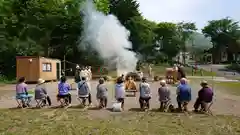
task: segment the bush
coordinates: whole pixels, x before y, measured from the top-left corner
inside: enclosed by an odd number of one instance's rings
[[[235,64],[232,64],[226,67],[231,70],[235,70],[239,72],[240,72],[240,64],[239,64],[233,63]]]
[[[0,74],[0,83],[12,83],[16,81],[14,79],[10,79],[5,76]]]

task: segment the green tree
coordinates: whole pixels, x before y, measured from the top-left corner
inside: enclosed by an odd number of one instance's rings
[[[213,53],[212,51],[213,58],[213,62],[216,63],[217,63],[221,61],[221,52],[225,50],[227,50],[228,54],[228,57],[230,61],[233,60],[233,55],[231,54],[235,54],[239,52],[240,51],[240,47],[238,42],[237,42],[240,36],[239,27],[239,26],[238,22],[237,22],[232,19],[228,18],[223,18],[225,19],[215,20],[209,21],[207,26],[205,26],[202,30],[203,34],[207,37],[210,37],[213,44]]]
[[[195,23],[188,23],[182,22],[177,24],[178,28],[179,37],[181,40],[181,46],[180,48],[183,53],[182,52],[183,56],[182,54],[183,58],[183,64],[186,64],[186,58],[187,46],[186,48],[187,41],[191,40],[192,38],[193,33],[197,30]]]
[[[74,62],[79,63],[79,61],[84,60],[86,50],[79,48],[79,43],[78,41],[82,31],[82,18],[79,13],[81,5],[84,0],[76,1],[78,0],[68,0],[64,1],[54,0],[8,0],[9,1],[4,0],[0,2],[0,23],[3,24],[0,35],[1,44],[0,53],[4,55],[0,59],[0,73],[8,76],[15,71],[15,57],[19,55],[36,55],[53,57],[63,59],[63,56],[66,55],[67,60]],[[99,10],[108,13],[109,7],[107,0],[98,0],[95,4]],[[10,75],[14,77],[14,74]],[[81,62],[84,64],[85,61]]]
[[[139,3],[135,0],[110,0],[110,13],[115,15],[123,25],[127,25],[125,24],[133,17],[137,16],[141,16],[140,12],[139,11]]]
[[[180,49],[180,45],[181,41],[178,34],[178,28],[176,24],[167,22],[163,22],[158,24],[156,30],[155,28],[156,37],[156,41],[160,44],[158,44],[161,51],[166,55],[168,60],[171,61],[172,61],[172,57],[173,58],[179,53]]]

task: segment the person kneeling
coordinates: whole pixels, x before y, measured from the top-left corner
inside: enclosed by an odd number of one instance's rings
[[[170,89],[167,87],[166,82],[165,80],[161,80],[160,83],[161,86],[158,90],[160,105],[160,109],[158,110],[163,111],[167,111],[168,108],[171,102],[171,97],[170,99],[171,92],[170,94]]]
[[[58,85],[58,96],[57,94],[58,101],[59,101],[61,102],[61,106],[67,105],[68,106],[72,105],[71,104],[71,94],[69,93],[71,88],[70,89],[70,85],[66,82],[66,77],[63,76],[63,78],[62,76]],[[61,100],[62,98],[64,101],[64,103],[62,103]]]
[[[104,78],[100,78],[99,80],[99,84],[97,86],[97,92],[96,96],[99,101],[99,108],[106,108],[107,106],[107,94],[108,90],[105,84],[104,83]]]
[[[203,87],[199,90],[198,94],[198,98],[197,98],[195,103],[194,106],[194,111],[196,112],[200,111],[198,110],[200,105],[201,105],[201,110],[205,112],[206,110],[207,112],[207,104],[211,103],[213,98],[213,94],[214,95],[212,90],[208,85],[207,81],[202,81],[200,85]]]
[[[148,110],[150,107],[150,106],[149,102],[151,98],[151,91],[150,86],[147,82],[147,80],[144,76],[142,79],[142,81],[139,85],[140,96],[139,98],[140,108],[143,110],[145,110],[145,106]]]

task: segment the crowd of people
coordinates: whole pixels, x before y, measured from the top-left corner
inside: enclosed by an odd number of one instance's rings
[[[188,111],[188,103],[192,100],[192,96],[191,87],[188,82],[187,78],[181,78],[176,90],[176,96],[177,105],[176,109],[172,103],[171,92],[164,79],[160,80],[160,85],[158,91],[159,109],[162,111]],[[139,92],[139,105],[142,110],[148,110],[150,107],[150,101],[152,97],[152,90],[148,81],[146,77],[142,77],[139,87],[131,76],[125,79],[123,75],[116,80],[115,89],[115,98],[117,102],[121,104],[121,110],[124,110],[124,106],[126,97],[126,92],[129,90],[135,90]],[[47,92],[45,82],[44,80],[40,78],[37,85],[36,84],[34,95],[29,94],[27,87],[25,83],[25,78],[21,77],[18,82],[16,86],[16,98],[19,104],[19,106],[24,107],[30,106],[31,99],[34,97],[36,101],[40,99],[41,103],[39,106],[52,105],[51,99]],[[91,67],[79,68],[78,66],[79,73],[75,79],[76,81],[78,98],[82,105],[86,107],[86,101],[88,100],[89,105],[92,105],[92,97],[91,92],[90,81],[92,77],[91,71]],[[201,82],[202,89],[198,93],[198,97],[194,105],[194,110],[198,112],[201,105],[201,110],[206,111],[207,104],[211,103],[213,99],[213,92],[206,81]],[[71,106],[72,99],[72,95],[70,93],[71,88],[67,81],[66,77],[62,76],[58,84],[58,88],[57,101],[61,102],[63,107],[64,105]],[[104,78],[100,78],[99,83],[96,87],[96,97],[99,104],[99,108],[106,108],[108,101],[108,91],[109,91]]]

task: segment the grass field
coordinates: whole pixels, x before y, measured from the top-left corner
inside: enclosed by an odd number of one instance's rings
[[[198,114],[195,114],[191,116],[186,116],[182,114],[166,114],[155,112],[129,112],[118,114],[113,114],[111,115],[107,112],[110,115],[103,118],[95,118],[90,116],[87,111],[83,111],[79,109],[71,109],[67,110],[61,109],[48,109],[36,110],[25,109],[21,110],[0,110],[0,134],[5,135],[16,135],[14,134],[23,135],[148,135],[216,135],[240,135],[240,118],[232,116],[210,116]]]
[[[216,88],[220,88],[225,90],[224,91],[233,95],[235,95],[240,96],[240,82],[215,82],[214,84]]]

